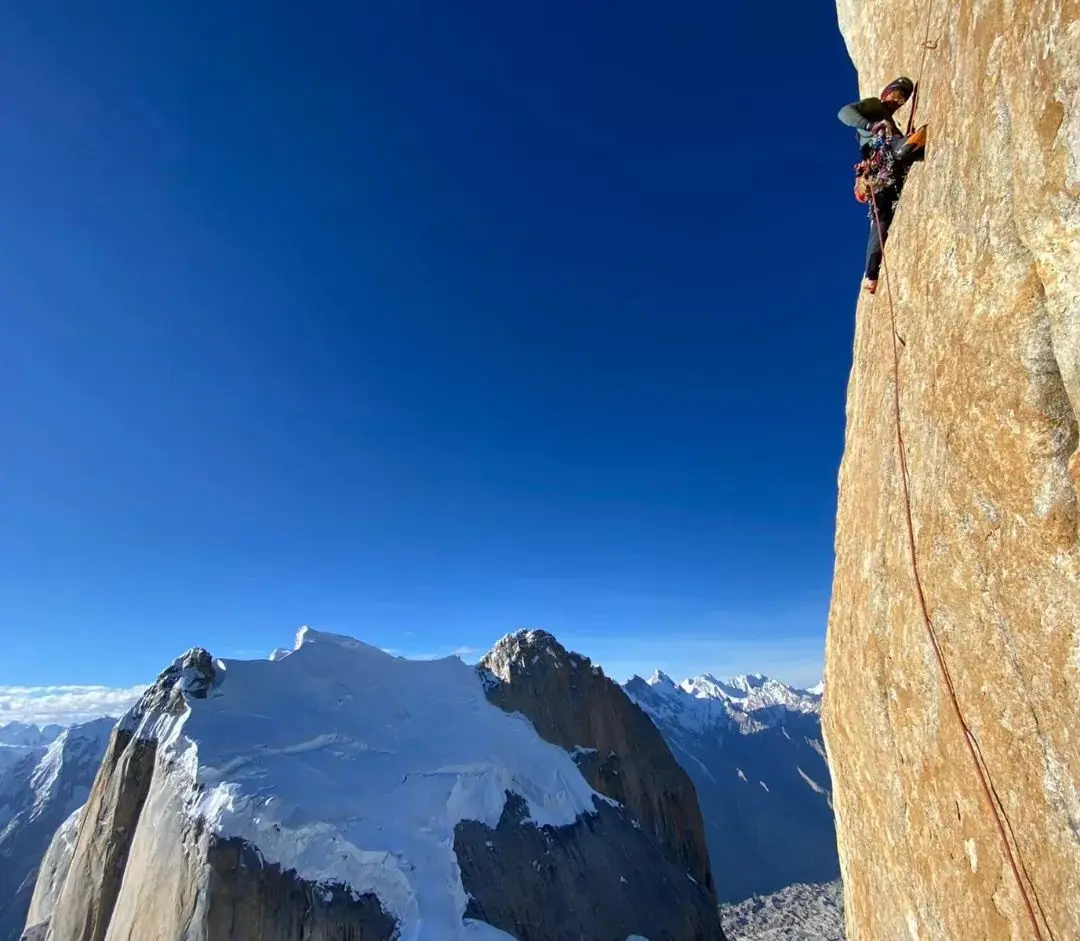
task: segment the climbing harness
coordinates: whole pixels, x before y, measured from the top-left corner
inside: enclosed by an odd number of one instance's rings
[[[855,174],[854,196],[859,203],[869,203],[875,195],[889,190],[901,184],[914,162],[922,160],[928,130],[923,124],[917,131],[889,136],[883,132],[878,134],[866,146],[869,150],[868,156],[854,166]],[[868,209],[868,217],[873,218],[872,213]]]
[[[871,151],[866,158],[854,165],[855,176],[854,193],[855,199],[861,203],[872,203],[875,195],[894,187],[897,182],[897,160],[896,153],[889,140],[883,135],[878,135],[867,145]]]
[[[897,331],[897,321],[880,217],[875,194],[871,193],[868,199],[882,257],[882,267],[890,316],[893,360],[893,400],[897,447],[910,560],[915,590],[925,628],[936,658],[953,711],[960,726],[968,753],[975,768],[985,801],[992,814],[1003,848],[1037,941],[1044,941],[1048,934],[1051,941],[1055,938],[1031,880],[1019,856],[1019,847],[1014,848],[1006,832],[1006,826],[1016,842],[1015,833],[994,784],[977,740],[963,712],[945,655],[929,612],[918,561],[905,441],[903,435],[900,389],[900,345],[902,341]],[[937,42],[929,39],[930,17],[934,0],[930,0],[922,57],[908,127],[910,133],[914,120],[919,86],[928,51],[937,48]],[[1030,896],[1034,895],[1046,932],[1041,927]],[[1030,894],[1020,870],[1031,884]]]

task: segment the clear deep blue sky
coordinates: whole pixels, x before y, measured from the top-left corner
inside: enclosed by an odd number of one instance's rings
[[[517,626],[545,626],[620,674],[659,665],[675,673],[756,669],[811,683],[819,666],[831,576],[835,492],[865,220],[849,193],[856,143],[834,114],[857,90],[830,3],[580,2],[209,3],[65,2],[8,3],[0,17],[0,624],[4,637],[0,684],[132,683],[148,679],[184,648],[201,643],[220,655],[256,655],[285,642],[302,622],[419,655],[482,647]]]

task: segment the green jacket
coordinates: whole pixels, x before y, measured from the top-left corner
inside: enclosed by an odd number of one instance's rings
[[[861,149],[865,148],[873,141],[874,135],[870,129],[880,121],[888,121],[894,134],[900,134],[899,130],[892,118],[892,113],[878,97],[871,97],[844,106],[838,113],[838,119],[846,125],[855,128]]]

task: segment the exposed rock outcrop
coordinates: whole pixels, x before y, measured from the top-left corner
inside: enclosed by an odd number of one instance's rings
[[[1077,417],[1080,413],[1080,5],[1074,0],[903,5],[885,0],[838,0],[840,25],[867,95],[900,73],[916,74],[927,17],[938,48],[926,54],[918,118],[930,122],[930,147],[908,181],[888,247],[888,266],[900,337],[900,391],[918,557],[929,609],[963,709],[996,789],[1044,937],[1080,938],[1080,597],[1077,496]],[[846,448],[841,470],[834,586],[828,633],[824,725],[832,770],[848,934],[851,941],[994,941],[1035,936],[944,686],[914,592],[894,424],[892,343],[885,289],[860,305],[848,399]]]
[[[573,753],[584,776],[597,791],[626,806],[672,861],[680,863],[707,891],[714,892],[703,821],[692,782],[675,760],[658,729],[618,686],[587,658],[568,651],[545,631],[521,631],[503,638],[478,664],[499,679],[488,687],[488,699],[508,712],[519,712],[528,717],[543,738]]]
[[[104,941],[115,938],[152,938],[164,941],[387,941],[402,935],[423,940],[484,937],[483,921],[526,941],[571,941],[582,937],[621,941],[631,934],[682,941],[723,941],[713,893],[625,807],[606,802],[589,787],[567,753],[540,738],[527,720],[491,706],[476,671],[457,660],[407,663],[351,639],[304,630],[295,650],[272,661],[216,661],[205,651],[194,649],[169,668],[117,728],[84,810],[61,828],[43,864],[25,935],[26,941]]]
[[[518,940],[577,941],[583,937],[624,941],[627,937],[705,939],[722,939],[712,894],[692,880],[684,867],[658,856],[654,839],[634,823],[624,808],[599,803],[596,814],[585,816],[568,827],[535,827],[526,825],[526,808],[520,798],[510,797],[496,829],[469,820],[458,824],[455,833],[455,850],[469,897],[467,916],[495,925]]]

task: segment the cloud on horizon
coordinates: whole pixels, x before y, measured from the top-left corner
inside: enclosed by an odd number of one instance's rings
[[[95,685],[39,686],[0,686],[0,725],[15,721],[40,725],[54,724],[72,725],[104,716],[118,716],[124,713],[146,689],[148,684],[119,688]]]
[[[557,638],[568,647],[590,657],[612,678],[622,683],[634,674],[647,676],[659,668],[677,680],[708,672],[722,678],[745,673],[761,673],[805,689],[821,681],[824,655],[824,637],[811,635],[779,637],[768,636],[732,638],[710,632],[692,633],[662,633],[618,637],[603,633],[556,633]],[[146,685],[117,688],[98,685],[72,685],[68,686],[0,686],[0,724],[16,721],[38,724],[73,724],[104,716],[120,716],[145,691]],[[388,654],[420,660],[456,656],[472,664],[486,651],[485,647],[448,645],[442,648],[386,649]],[[251,659],[262,659],[262,652]]]

